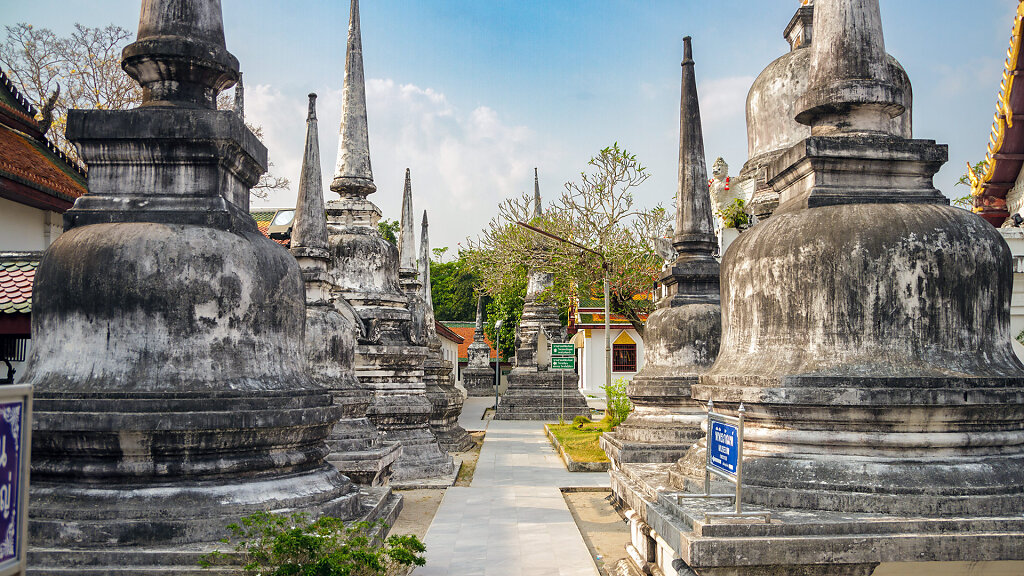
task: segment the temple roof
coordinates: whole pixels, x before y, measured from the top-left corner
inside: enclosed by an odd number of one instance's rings
[[[1021,55],[1024,38],[1022,31],[1024,24],[1024,3],[1019,3],[1015,14],[1009,48],[1007,54],[986,158],[987,164],[982,174],[976,177],[968,170],[971,183],[974,211],[998,228],[1010,216],[1006,203],[1007,193],[1013,188],[1024,164],[1024,60]]]
[[[39,262],[39,255],[21,254],[0,254],[0,314],[27,314],[31,312],[32,288],[35,272]]]
[[[37,111],[18,91],[9,78],[0,69],[0,196],[35,208],[63,212],[71,207],[75,199],[87,192],[86,172],[55,147],[44,135],[34,117]]]
[[[460,362],[468,362],[468,350],[470,345],[474,340],[475,322],[451,321],[438,322],[464,339],[459,344],[459,350],[458,354]],[[489,346],[489,357],[492,361],[495,357],[496,353],[490,340],[485,335],[484,342]]]
[[[250,211],[250,215],[256,223],[258,228],[263,235],[269,237],[269,227],[278,209],[255,209]],[[276,242],[286,247],[290,247],[290,239],[272,239]]]

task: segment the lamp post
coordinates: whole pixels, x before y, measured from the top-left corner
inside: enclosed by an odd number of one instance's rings
[[[611,382],[612,364],[610,330],[610,297],[609,274],[609,266],[604,254],[572,241],[522,222],[517,222],[517,225],[550,238],[557,240],[593,254],[601,258],[603,278],[604,308],[604,329],[605,351],[605,381],[606,401]]]
[[[494,406],[495,416],[497,413],[499,398],[500,370],[500,331],[502,324],[502,320],[498,319],[495,323],[495,402]]]

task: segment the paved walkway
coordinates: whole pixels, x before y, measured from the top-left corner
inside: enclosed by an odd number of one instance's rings
[[[608,473],[568,473],[547,439],[541,422],[492,421],[487,424],[487,432],[471,487],[449,487],[425,538],[427,565],[414,571],[416,576],[457,574],[463,576],[598,576],[598,571],[558,488],[608,486]]]

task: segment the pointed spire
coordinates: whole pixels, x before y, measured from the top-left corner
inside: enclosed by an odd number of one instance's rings
[[[343,89],[342,115],[339,146],[335,174],[330,189],[344,197],[355,197],[364,198],[377,190],[373,180],[369,149],[364,76],[358,0],[351,0],[350,17]]]
[[[484,337],[483,326],[483,314],[482,295],[478,295],[477,309],[476,314],[476,321],[474,333],[474,342],[483,342]]]
[[[416,254],[413,213],[411,181],[411,172],[407,167],[406,171],[401,216],[399,246],[399,271],[405,275],[416,275]]]
[[[316,112],[315,108],[317,95],[312,92],[309,96],[307,123],[307,132],[298,191],[296,210],[291,239],[292,249],[305,248],[322,251],[322,257],[327,257],[328,237],[322,181]]]
[[[534,205],[534,210],[533,217],[536,218],[542,216],[542,204],[539,186],[539,181],[538,170],[535,166],[535,182]]]
[[[427,327],[429,333],[433,333],[434,310],[432,302],[432,287],[430,277],[431,266],[430,259],[430,249],[428,233],[428,223],[427,212],[424,210],[421,222],[421,236],[419,262],[419,271],[421,278],[426,309],[428,326]]]
[[[696,257],[704,259],[712,258],[713,251],[717,243],[715,239],[697,90],[691,44],[691,37],[683,38],[683,50],[680,116],[680,132],[678,186],[676,198],[676,225],[673,245],[679,254],[679,261],[690,260]]]
[[[136,43],[127,45],[122,52],[122,68],[143,87],[142,104],[148,106],[159,106],[216,109],[216,98],[219,93],[238,81],[239,62],[226,49],[220,0],[143,0]]]

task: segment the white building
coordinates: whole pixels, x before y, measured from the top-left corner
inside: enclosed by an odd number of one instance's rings
[[[606,375],[605,362],[604,309],[602,300],[581,300],[570,314],[570,332],[575,331],[570,341],[576,345],[577,359],[577,371],[579,375],[579,388],[584,395],[603,398]],[[623,316],[613,314],[610,319],[610,336],[612,344],[612,382],[622,377],[630,381],[643,366],[644,356],[643,338]]]

